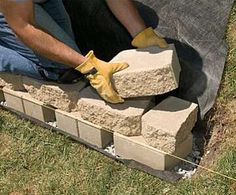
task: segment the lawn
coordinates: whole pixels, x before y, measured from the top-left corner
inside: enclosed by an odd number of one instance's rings
[[[159,179],[137,170],[131,169],[104,156],[99,153],[84,146],[56,132],[50,131],[35,125],[28,121],[19,119],[14,115],[0,109],[0,194],[9,194],[13,195],[26,194],[145,194],[149,195],[154,194],[236,194],[236,182],[208,172],[204,170],[199,169],[194,177],[189,180],[182,180],[173,184],[165,182]],[[236,178],[236,69],[236,3],[232,11],[226,35],[226,39],[229,45],[229,53],[221,87],[215,107],[207,117],[205,122],[212,136],[205,150],[210,152],[200,164],[209,168],[227,175]]]

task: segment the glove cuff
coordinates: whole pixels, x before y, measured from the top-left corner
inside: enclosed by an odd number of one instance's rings
[[[84,74],[86,74],[90,72],[94,67],[94,59],[96,59],[96,58],[93,51],[91,51],[93,50],[89,51],[87,55],[85,56],[87,59],[87,60],[75,68],[75,70],[79,71]]]
[[[131,43],[132,45],[132,46],[136,47],[140,47],[140,44],[141,46],[143,42],[146,42],[144,41],[148,38],[146,37],[154,36],[155,34],[155,33],[152,27],[149,27],[145,29],[139,33],[135,36]]]

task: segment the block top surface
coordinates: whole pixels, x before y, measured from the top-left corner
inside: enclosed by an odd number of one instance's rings
[[[82,101],[87,102],[85,103],[90,104],[100,108],[103,108],[108,111],[114,112],[120,112],[124,115],[130,116],[134,115],[135,116],[142,115],[144,111],[150,103],[152,97],[150,97],[131,99],[125,100],[125,102],[120,104],[112,104],[108,103],[101,99],[101,97],[97,94],[95,90],[90,87],[87,87],[80,92],[80,98],[79,102]]]
[[[21,98],[27,93],[22,91],[17,91],[10,89],[6,87],[3,87],[2,90],[4,93],[10,94],[14,96],[21,97]]]
[[[74,84],[61,84],[54,82],[49,82],[41,80],[39,80],[31,78],[24,76],[23,79],[23,84],[29,85],[29,86],[31,85],[37,88],[43,87],[47,87],[47,88],[56,90],[65,91],[79,91],[85,87],[86,86],[86,82],[82,81],[80,81]]]
[[[81,115],[80,112],[68,112],[58,109],[56,109],[55,112],[60,114],[66,116],[73,118],[81,119]]]
[[[9,81],[7,80],[11,81],[22,80],[23,78],[23,76],[21,75],[11,73],[5,72],[0,72],[0,79],[3,80]]]
[[[117,75],[132,72],[149,71],[153,69],[157,69],[157,67],[162,68],[169,67],[172,63],[173,53],[175,50],[174,45],[169,45],[169,49],[161,49],[158,47],[151,47],[143,49],[135,49],[125,50],[121,52],[110,61],[113,62],[127,62],[130,66],[126,69],[121,71],[114,74],[114,76]]]
[[[143,122],[144,122],[150,126],[152,126],[155,128],[157,128],[167,132],[174,136],[177,134],[181,126],[186,120],[192,112],[197,111],[197,104],[193,103],[174,97],[170,96],[148,112],[142,117]]]

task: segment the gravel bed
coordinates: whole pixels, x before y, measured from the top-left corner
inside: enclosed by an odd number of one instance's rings
[[[111,154],[111,155],[116,157],[115,151],[115,147],[113,143],[111,143],[103,150],[106,152],[110,154]]]
[[[198,149],[197,138],[195,137],[193,137],[193,149],[191,153],[185,158],[186,160],[196,164],[196,165],[194,165],[188,162],[181,161],[178,165],[174,167],[174,171],[179,174],[183,175],[183,179],[189,179],[195,174],[197,169],[197,165],[198,165],[202,159],[201,153],[199,147]]]
[[[1,101],[0,104],[3,106],[7,106],[6,101]]]
[[[55,121],[51,121],[46,123],[55,128],[57,128],[57,122]]]

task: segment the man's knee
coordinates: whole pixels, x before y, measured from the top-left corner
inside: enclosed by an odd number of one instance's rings
[[[19,54],[15,51],[8,48],[4,47],[0,45],[0,72],[7,72],[16,74],[20,74],[36,78],[40,79],[41,77],[37,69],[37,65],[33,62],[27,59]]]

